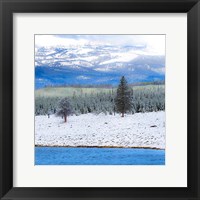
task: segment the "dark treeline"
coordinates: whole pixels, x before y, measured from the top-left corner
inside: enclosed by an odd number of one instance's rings
[[[117,90],[113,89],[108,92],[104,92],[87,94],[78,95],[74,94],[74,95],[68,98],[71,105],[73,114],[77,115],[89,113],[94,113],[96,114],[103,113],[112,115],[116,113],[115,99],[116,97],[116,91]],[[145,87],[141,89],[133,90],[131,97],[131,109],[126,113],[132,114],[140,112],[149,112],[156,111],[165,110],[165,90],[163,86],[154,86],[151,88]],[[58,107],[58,102],[62,99],[58,97],[36,97],[35,102],[35,114],[37,115],[56,114]]]
[[[138,82],[130,84],[128,85],[131,86],[139,86],[152,85],[164,85],[165,84],[165,80],[160,80],[162,81],[147,82]]]
[[[81,88],[112,88],[115,86],[108,84],[98,84],[100,85],[96,84],[95,85],[93,84],[83,84],[85,85],[81,84],[62,84],[60,85],[45,85],[44,88],[52,88],[50,87],[57,88],[66,87]]]
[[[117,85],[113,86],[115,85],[107,84],[98,84],[100,85],[96,84],[59,84],[57,85],[46,85],[43,87],[48,88],[52,88],[50,87],[56,88],[65,87],[82,88],[117,88]],[[154,85],[164,85],[165,83],[165,81],[163,80],[159,81],[149,82],[138,82],[129,84],[129,86],[137,86]]]

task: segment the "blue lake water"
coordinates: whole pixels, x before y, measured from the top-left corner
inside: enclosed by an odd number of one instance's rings
[[[54,147],[35,147],[35,165],[165,165],[165,150],[142,149],[126,148],[76,148]]]

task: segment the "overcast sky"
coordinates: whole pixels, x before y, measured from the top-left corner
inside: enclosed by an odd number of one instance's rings
[[[68,47],[72,45],[79,45],[83,46],[87,44],[96,44],[96,45],[100,44],[104,45],[104,44],[116,46],[122,46],[129,45],[141,47],[140,50],[144,52],[144,54],[148,53],[156,55],[165,55],[165,35],[35,35],[35,46],[36,48],[43,47],[52,47],[63,46]]]

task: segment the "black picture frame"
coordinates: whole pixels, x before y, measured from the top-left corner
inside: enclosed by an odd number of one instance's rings
[[[200,4],[198,0],[107,0],[18,0],[0,0],[0,82],[0,197],[5,200],[12,199],[77,199],[105,199],[156,199],[186,200],[187,199],[196,200],[200,199],[200,173],[199,169],[200,165],[200,125],[199,121],[200,105],[200,65],[200,22]],[[26,188],[28,187],[19,188],[13,187],[13,13],[56,13],[58,12],[62,13],[69,12],[89,12],[93,13],[98,12],[140,13],[187,13],[187,20],[188,26],[187,31],[188,37],[187,41],[188,47],[188,56],[187,60],[188,80],[187,90],[188,94],[187,98],[188,128],[187,132],[188,138],[188,169],[188,187],[184,188],[111,188]]]

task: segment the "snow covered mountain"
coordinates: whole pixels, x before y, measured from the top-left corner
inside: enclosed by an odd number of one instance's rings
[[[135,46],[131,45],[119,46],[115,46],[103,44],[87,43],[89,44],[71,45],[69,46],[35,47],[35,84],[36,88],[40,88],[49,85],[76,84],[111,84],[115,85],[118,84],[119,80],[122,75],[125,75],[129,82],[130,83],[138,82],[157,81],[164,80],[165,74],[165,56],[154,54],[148,51],[147,48],[145,52],[145,46]]]

